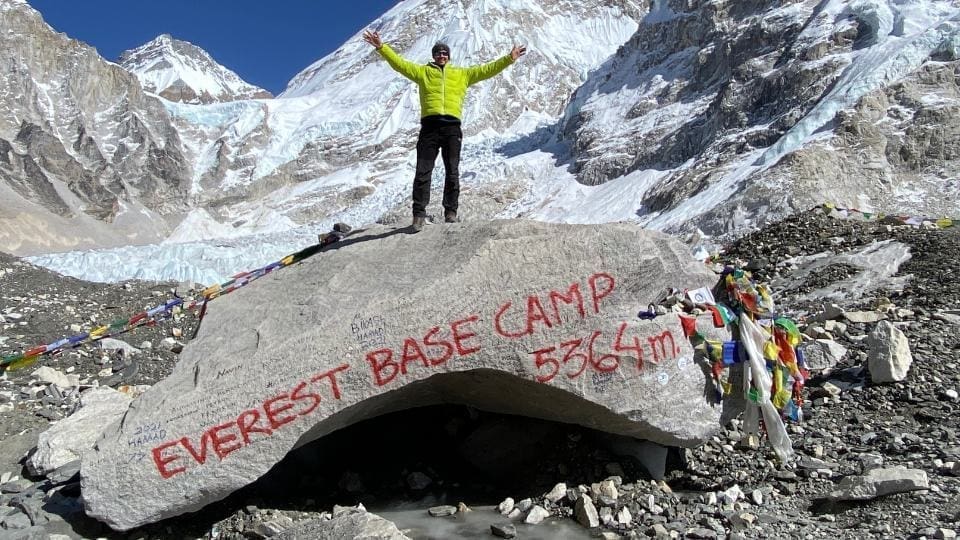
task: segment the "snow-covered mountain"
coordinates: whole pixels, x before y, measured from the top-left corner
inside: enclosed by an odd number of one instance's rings
[[[575,187],[575,207],[535,197],[532,203],[548,208],[535,214],[545,219],[568,220],[571,211],[608,207],[604,191],[631,182],[637,187],[611,218],[632,219],[654,228],[683,233],[697,227],[716,235],[734,235],[759,221],[769,221],[825,201],[866,210],[938,216],[960,214],[960,95],[958,81],[960,49],[960,6],[956,2],[863,0],[715,2],[670,1],[656,1],[637,33],[580,88],[561,121],[561,138],[572,150],[571,167],[582,185],[614,184],[588,193]]]
[[[518,217],[570,222],[630,221],[677,233],[699,230],[721,237],[737,235],[753,225],[826,200],[863,209],[930,215],[960,215],[960,177],[960,6],[950,0],[682,0],[573,2],[566,0],[404,0],[371,24],[396,50],[411,60],[427,61],[431,44],[441,39],[451,44],[454,63],[478,63],[505,54],[514,42],[527,44],[530,53],[497,77],[472,88],[465,109],[461,207],[467,219]],[[359,35],[296,75],[277,99],[193,105],[163,100],[189,168],[185,202],[190,215],[168,214],[167,221],[180,224],[161,246],[66,255],[37,260],[58,269],[106,280],[134,277],[194,277],[202,281],[273,260],[310,242],[335,221],[396,223],[408,220],[418,109],[416,88],[390,69]],[[200,257],[209,243],[184,243],[215,235],[224,255]],[[145,263],[137,271],[117,262],[132,259]]]
[[[119,64],[138,78],[144,90],[156,94],[171,101],[196,104],[233,101],[248,99],[268,99],[273,97],[268,91],[245,82],[237,74],[216,62],[206,51],[190,43],[175,39],[166,33],[141,46],[121,53]]]
[[[53,31],[24,0],[0,0],[0,109],[0,250],[20,254],[156,242],[171,234],[167,219],[183,213],[189,205],[187,188],[192,164],[184,157],[178,133],[169,114],[159,99],[145,94],[134,76],[115,64],[104,61],[93,48]]]
[[[202,204],[217,210],[210,214],[221,223],[235,224],[235,234],[244,234],[264,228],[340,220],[358,222],[407,220],[410,179],[414,168],[413,148],[419,124],[417,88],[393,72],[358,33],[337,50],[296,75],[278,99],[205,106],[167,105],[195,162],[193,192]],[[370,24],[403,55],[415,61],[428,61],[430,48],[439,39],[451,44],[454,63],[471,64],[486,62],[508,53],[515,41],[527,44],[531,53],[503,73],[472,88],[464,108],[466,142],[461,169],[466,184],[464,208],[473,208],[472,217],[492,217],[506,208],[512,198],[488,196],[479,190],[491,180],[509,181],[513,191],[523,191],[531,175],[525,170],[494,170],[502,160],[496,149],[507,141],[555,121],[573,93],[586,79],[588,73],[617,50],[637,30],[644,8],[629,0],[579,2],[550,0],[471,0],[463,2],[438,2],[434,0],[405,0]],[[177,242],[196,237],[182,227],[173,234]]]

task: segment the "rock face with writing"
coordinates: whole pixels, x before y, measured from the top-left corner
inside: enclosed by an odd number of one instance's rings
[[[121,530],[196,510],[259,478],[293,449],[356,422],[397,410],[443,403],[466,404],[485,410],[576,424],[667,445],[696,446],[717,429],[720,411],[710,396],[705,366],[698,360],[675,314],[644,321],[636,315],[669,287],[696,288],[712,285],[716,277],[673,238],[625,224],[559,225],[517,220],[432,226],[414,236],[401,229],[376,228],[357,233],[334,247],[211,303],[198,336],[185,349],[174,372],[132,403],[122,420],[112,425],[82,461],[82,493],[87,513]]]

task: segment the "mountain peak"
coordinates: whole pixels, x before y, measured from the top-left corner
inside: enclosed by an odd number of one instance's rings
[[[134,51],[144,48],[156,48],[165,47],[170,48],[174,46],[174,42],[181,44],[191,45],[189,42],[177,40],[170,34],[166,33],[163,33],[139,48],[126,51],[121,57],[121,58],[128,53]]]
[[[158,36],[146,44],[121,54],[119,64],[138,78],[145,89],[169,100],[188,103],[208,103],[273,97],[267,91],[244,81],[234,72],[218,63],[203,49],[165,33]]]

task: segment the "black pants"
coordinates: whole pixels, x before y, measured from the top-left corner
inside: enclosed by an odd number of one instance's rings
[[[450,124],[422,124],[417,143],[417,163],[412,195],[414,216],[426,216],[426,209],[430,199],[431,179],[438,151],[442,155],[445,171],[445,177],[442,207],[447,211],[457,212],[459,195],[459,167],[462,138],[461,125],[452,123]]]

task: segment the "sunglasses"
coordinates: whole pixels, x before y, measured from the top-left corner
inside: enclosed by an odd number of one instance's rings
[[[448,51],[439,51],[433,54],[434,57],[441,57],[441,56],[445,57],[449,57],[449,55],[450,55]]]

